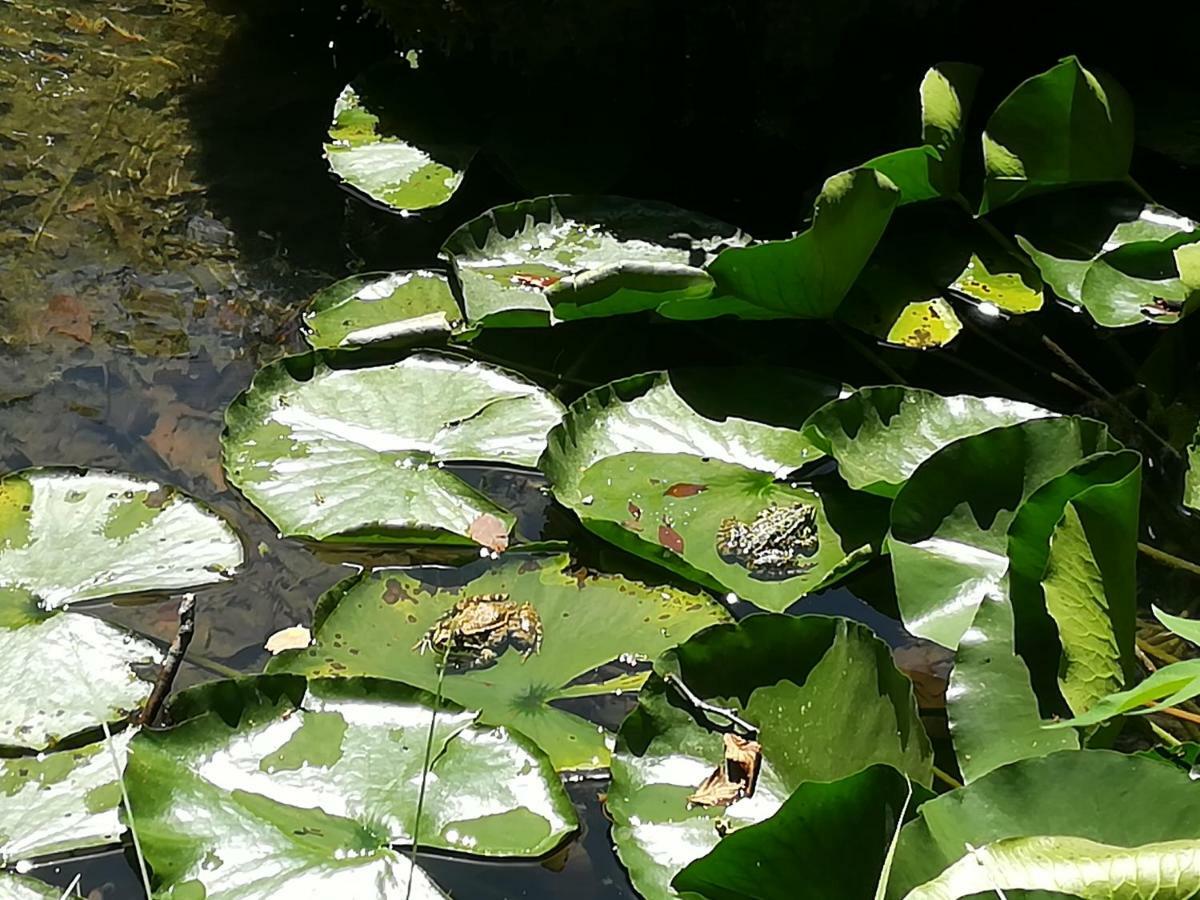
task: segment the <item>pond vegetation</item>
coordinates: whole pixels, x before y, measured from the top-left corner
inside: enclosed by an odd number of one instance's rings
[[[1186,899],[1200,893],[1200,620],[1195,510],[1200,510],[1200,406],[1193,346],[1200,298],[1200,224],[1135,180],[1134,103],[1115,79],[1075,55],[998,88],[986,67],[936,62],[907,88],[917,102],[909,146],[881,147],[814,182],[804,222],[793,233],[762,236],[656,198],[519,190],[557,178],[556,169],[515,163],[511,125],[484,114],[446,121],[458,79],[429,48],[393,48],[334,89],[309,151],[347,191],[347,220],[412,240],[388,270],[302,271],[278,257],[249,263],[180,185],[184,162],[154,191],[152,153],[113,163],[128,107],[177,128],[162,54],[127,51],[147,40],[126,20],[9,5],[10,31],[28,52],[86,61],[115,94],[41,214],[18,218],[3,240],[78,263],[70,236],[104,233],[130,262],[119,274],[99,261],[54,297],[32,301],[43,256],[7,287],[21,301],[2,311],[3,375],[45,351],[80,417],[139,437],[136,451],[74,444],[54,389],[15,373],[0,402],[15,413],[0,492],[0,899],[70,896],[62,868],[106,849],[133,890],[164,898],[578,896],[704,899],[950,900],[978,896]],[[135,413],[88,412],[85,369],[172,394],[147,425]],[[116,196],[155,196],[162,228],[133,237]],[[218,14],[186,5],[155,11],[153,27]],[[67,34],[61,54],[33,35],[47,15]],[[510,181],[487,205],[474,202],[499,171]],[[148,272],[187,264],[190,287]],[[297,309],[274,298],[302,288],[311,298]],[[587,183],[586,158],[561,183]],[[205,332],[210,301],[222,325]]]

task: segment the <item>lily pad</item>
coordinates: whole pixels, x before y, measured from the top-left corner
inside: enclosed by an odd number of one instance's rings
[[[355,275],[337,282],[314,295],[303,316],[306,341],[317,350],[352,349],[368,345],[404,346],[451,335],[462,326],[462,315],[445,274],[422,270]]]
[[[333,121],[329,130],[329,142],[324,145],[325,156],[331,170],[345,183],[370,199],[392,210],[410,212],[436,207],[446,202],[458,189],[475,150],[471,147],[447,145],[422,139],[414,141],[411,134],[404,134],[405,122],[384,121],[362,96],[363,86],[352,84],[345,87],[334,104]]]
[[[617,693],[637,687],[637,683],[624,676],[606,682],[578,681],[581,677],[609,664],[653,657],[708,625],[729,620],[728,612],[709,597],[668,587],[649,587],[617,576],[570,571],[567,556],[507,555],[483,573],[452,585],[430,586],[401,569],[381,569],[349,579],[322,597],[314,617],[315,645],[305,650],[283,652],[269,663],[268,670],[324,675],[366,675],[390,678],[433,690],[438,682],[437,653],[419,653],[416,646],[435,621],[462,599],[489,594],[504,594],[516,602],[531,603],[543,626],[541,648],[524,660],[517,652],[504,652],[493,666],[446,673],[442,694],[467,708],[481,710],[481,722],[504,726],[530,737],[548,754],[558,770],[598,769],[608,766],[611,736],[602,728],[552,704],[555,699]]]
[[[60,891],[38,880],[0,872],[0,900],[62,900],[62,895]]]
[[[40,750],[120,717],[141,705],[151,689],[134,668],[159,662],[162,654],[152,642],[89,616],[61,610],[71,603],[148,590],[172,590],[224,580],[243,560],[242,544],[224,521],[172,489],[154,482],[111,473],[32,468],[0,479],[0,681],[10,687],[0,699],[0,746]]]
[[[1092,420],[1066,417],[1026,421],[963,438],[940,449],[919,466],[899,491],[892,506],[889,545],[898,601],[905,625],[912,633],[954,649],[970,624],[984,596],[1004,590],[1000,584],[1008,569],[1008,530],[1022,503],[1040,487],[1067,473],[1088,456],[1118,448],[1103,424]]]
[[[970,858],[972,850],[1003,840],[1044,836],[1073,837],[1129,849],[1167,841],[1200,839],[1200,805],[1196,801],[1197,786],[1184,771],[1144,758],[1100,750],[1062,752],[1001,767],[967,786],[921,804],[918,818],[902,828],[887,893],[889,900],[908,897],[909,892],[938,877],[961,859]]]
[[[132,729],[113,736],[111,744],[101,741],[81,748],[0,761],[0,867],[18,861],[82,848],[117,843],[123,829],[118,813],[121,797],[119,781],[125,765],[128,745],[136,731]]]
[[[260,371],[249,389],[228,408],[223,443],[225,469],[231,481],[286,534],[321,540],[343,538],[362,540],[466,540],[510,530],[515,518],[442,467],[444,463],[475,461],[534,466],[550,428],[559,422],[563,409],[551,395],[511,372],[456,356],[423,351],[389,365],[336,369],[318,358],[304,357],[278,362]],[[508,540],[484,539],[495,550],[503,550]]]
[[[165,897],[260,898],[286,896],[402,897],[410,872],[409,861],[390,847],[413,843],[429,730],[434,730],[419,837],[420,845],[483,856],[534,857],[556,848],[577,829],[574,810],[549,762],[533,745],[503,729],[476,725],[476,714],[448,704],[433,712],[433,696],[404,684],[366,679],[306,680],[295,676],[264,676],[206,685],[180,695],[171,708],[180,725],[164,732],[143,732],[132,742],[126,779],[143,851]],[[445,897],[420,869],[415,870],[413,897]]]
[[[921,389],[897,386],[865,387],[820,408],[807,421],[803,433],[814,444],[838,462],[839,471],[850,487],[893,498],[913,472],[934,453],[956,440],[1000,426],[1056,415],[1036,406],[1004,398],[963,395],[945,396]]]
[[[50,610],[81,601],[148,590],[173,590],[225,580],[242,562],[242,544],[227,523],[169,486],[120,474],[59,469],[31,469],[0,478],[0,591],[17,590],[35,595],[42,609]]]
[[[707,269],[716,282],[718,296],[713,299],[714,314],[721,315],[721,295],[727,295],[777,314],[803,318],[831,319],[863,268],[884,231],[900,198],[900,192],[886,176],[870,168],[858,168],[832,176],[826,181],[814,205],[812,226],[793,238],[723,250]]]
[[[1184,505],[1193,509],[1200,510],[1200,429],[1198,429],[1192,444],[1187,448],[1188,460],[1188,465],[1185,482],[1183,501]]]
[[[973,253],[964,269],[949,286],[950,289],[971,298],[984,310],[1000,310],[1014,314],[1024,314],[1042,309],[1044,301],[1041,280],[1028,270],[1028,263],[1022,265],[1008,256],[993,256],[991,264]]]
[[[868,899],[874,895],[885,868],[887,851],[900,827],[913,788],[905,776],[889,765],[875,765],[835,782],[808,782],[801,784],[774,815],[764,821],[738,829],[719,841],[711,852],[687,865],[671,883],[682,896],[718,899],[752,897],[756,900],[826,900],[831,897]]]
[[[666,301],[704,298],[712,291],[713,281],[704,268],[723,247],[743,245],[748,239],[733,226],[665,204],[612,197],[551,195],[497,207],[455,230],[442,248],[461,285],[469,324],[510,327],[541,326],[562,320],[622,314],[655,308]]]
[[[1026,196],[1075,185],[1125,180],[1128,174],[1133,147],[1133,119],[1130,101],[1124,90],[1107,76],[1089,71],[1072,55],[1045,72],[1024,81],[997,108],[988,121],[983,137],[985,182],[980,214]]]
[[[660,657],[633,713],[622,723],[607,802],[617,851],[640,895],[650,900],[681,896],[669,885],[680,869],[717,847],[722,834],[768,819],[805,782],[835,781],[882,762],[928,786],[932,773],[929,742],[919,720],[910,682],[894,667],[888,648],[863,626],[838,617],[763,615],[708,629]],[[754,739],[762,745],[761,769],[753,793],[724,806],[696,806],[687,800],[722,760],[722,732],[743,730],[727,716],[702,710],[678,688],[681,683],[698,701],[726,709],[757,731]]]
[[[981,71],[978,67],[959,63],[941,63],[926,72],[919,89],[921,105],[922,146],[904,149],[876,157],[863,165],[884,173],[901,191],[900,205],[957,195],[963,145],[964,125]]]

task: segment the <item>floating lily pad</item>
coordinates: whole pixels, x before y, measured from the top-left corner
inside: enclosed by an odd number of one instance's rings
[[[652,309],[667,301],[705,298],[714,284],[704,268],[723,247],[744,245],[746,237],[733,226],[664,204],[620,198],[553,195],[496,207],[454,231],[442,249],[461,283],[468,322],[473,326],[541,326],[561,320],[620,314]]]
[[[863,626],[847,620],[817,616],[792,617],[766,614],[706,630],[660,657],[635,709],[620,728],[607,806],[614,823],[613,840],[639,894],[649,900],[680,896],[669,886],[678,871],[717,846],[723,832],[733,831],[775,815],[789,795],[805,782],[838,780],[878,763],[890,764],[921,784],[929,785],[932,764],[929,743],[919,720],[910,682],[894,667],[888,648]],[[761,769],[753,793],[726,805],[698,806],[687,800],[722,760],[723,732],[743,730],[725,716],[695,708],[678,686],[680,682],[700,701],[726,709],[757,730],[754,740],[761,745]]]
[[[1200,428],[1187,451],[1188,457],[1188,466],[1186,475],[1183,499],[1184,505],[1200,511]]]
[[[112,473],[32,468],[0,479],[0,682],[10,686],[0,698],[0,745],[40,750],[137,709],[149,694],[150,684],[138,677],[135,667],[159,662],[161,653],[153,643],[93,617],[60,611],[70,603],[140,591],[172,590],[224,580],[243,560],[242,544],[224,521],[165,485]]]
[[[942,63],[926,71],[919,90],[921,104],[922,146],[904,149],[876,157],[863,165],[884,173],[901,191],[900,204],[957,195],[963,143],[964,125],[981,71],[978,67],[957,63]]]
[[[551,395],[513,373],[457,356],[423,352],[389,365],[337,369],[311,356],[282,361],[260,371],[252,384],[227,410],[223,441],[225,469],[231,481],[286,534],[318,539],[395,540],[479,540],[500,551],[515,518],[442,467],[442,463],[479,461],[532,467],[544,447],[546,433],[559,421],[563,409]]]
[[[775,314],[804,318],[831,318],[863,268],[883,234],[901,194],[888,177],[870,168],[859,168],[832,176],[826,181],[814,205],[812,226],[791,239],[766,242],[722,251],[708,269],[718,288],[712,301],[696,303],[698,308],[712,306],[712,315],[723,315],[722,300],[725,295],[752,304]]]
[[[506,555],[500,562],[467,582],[441,587],[427,585],[400,569],[380,569],[345,581],[321,598],[314,620],[316,643],[306,650],[283,652],[269,663],[269,670],[325,675],[367,675],[391,678],[432,690],[437,685],[437,652],[421,653],[415,648],[432,625],[461,599],[501,593],[516,602],[532,604],[544,629],[540,649],[525,659],[516,651],[501,653],[495,665],[446,674],[442,694],[465,707],[482,711],[481,722],[505,726],[528,736],[544,749],[558,769],[596,769],[608,766],[611,737],[600,727],[550,703],[560,698],[618,693],[638,686],[625,676],[603,683],[575,683],[579,678],[615,661],[653,657],[708,625],[729,620],[728,612],[708,596],[666,587],[650,587],[615,576],[569,571],[567,556]]]
[[[943,447],[919,466],[897,494],[891,510],[891,533],[888,540],[898,601],[905,625],[912,633],[954,649],[985,595],[1003,590],[1000,583],[1008,569],[1008,529],[1025,500],[1046,484],[1064,475],[1088,456],[1119,448],[1099,421],[1064,417],[1026,421],[969,436]]]
[[[77,749],[0,761],[0,866],[45,855],[118,842],[123,828],[117,812],[121,801],[120,774],[124,769],[128,745],[135,732],[131,729],[113,736],[112,743],[102,741]]]
[[[35,879],[0,872],[0,900],[62,900],[62,895],[60,891]]]
[[[918,818],[902,828],[887,893],[888,900],[902,900],[913,890],[939,876],[960,859],[970,859],[974,848],[981,848],[1000,840],[1046,836],[1072,837],[1129,848],[1167,841],[1200,839],[1200,805],[1196,801],[1196,786],[1184,771],[1148,759],[1099,750],[1059,752],[1043,758],[1024,760],[995,770],[972,784],[923,803]],[[1106,869],[1096,873],[1099,883],[1106,879]]]
[[[462,315],[445,275],[423,270],[355,275],[337,282],[315,294],[304,314],[305,338],[317,350],[349,349],[370,345],[403,346],[453,334],[462,324]]]
[[[285,896],[405,897],[410,862],[390,847],[412,843],[430,728],[434,731],[419,838],[420,845],[486,856],[538,856],[558,846],[578,828],[573,807],[552,767],[535,746],[501,728],[481,727],[476,714],[447,704],[433,714],[433,696],[403,684],[365,679],[306,680],[295,676],[264,676],[206,685],[180,695],[171,706],[179,725],[165,732],[144,732],[132,743],[126,780],[143,851],[165,897],[262,898]],[[417,868],[412,896],[424,898],[446,896]]]
[[[17,589],[35,595],[44,610],[56,609],[67,603],[147,590],[171,590],[221,581],[242,563],[242,545],[228,524],[172,488],[155,482],[110,473],[32,468],[0,479],[0,591]]]
[[[335,102],[333,119],[324,151],[331,170],[344,182],[370,199],[391,209],[404,212],[417,211],[438,206],[448,201],[461,184],[467,166],[475,152],[473,147],[447,145],[423,139],[413,140],[414,135],[404,133],[411,122],[382,121],[360,94],[364,87],[351,84],[344,89]]]
[[[953,441],[997,427],[1056,415],[1037,406],[1003,398],[962,395],[945,396],[921,389],[897,386],[865,387],[827,404],[810,417],[804,429],[807,438],[837,461],[840,473],[851,488],[894,497],[902,485],[925,460]]]
[[[1068,57],[1054,67],[1021,83],[997,108],[988,121],[983,137],[985,180],[981,214],[1031,194],[1082,184],[1123,181],[1128,175],[1133,146],[1133,118],[1129,99],[1121,87],[1105,76],[1087,69],[1074,57]]]
[[[950,285],[950,289],[970,297],[986,309],[988,303],[995,309],[1014,314],[1023,314],[1040,310],[1044,302],[1041,282],[1023,266],[1016,265],[1010,258],[1007,266],[988,263],[973,253],[965,268]]]

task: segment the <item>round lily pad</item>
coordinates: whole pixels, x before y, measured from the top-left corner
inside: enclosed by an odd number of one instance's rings
[[[476,540],[496,550],[504,549],[514,518],[442,466],[448,462],[481,462],[533,466],[544,446],[546,433],[559,421],[563,409],[551,395],[512,372],[450,354],[422,352],[388,365],[338,369],[315,357],[292,358],[266,367],[227,411],[223,443],[225,468],[230,480],[286,534],[322,540],[346,537],[358,540]]]
[[[170,708],[181,724],[165,732],[144,732],[131,744],[127,784],[143,850],[165,897],[262,898],[285,896],[339,896],[383,899],[404,896],[410,862],[391,847],[413,843],[421,780],[426,784],[419,845],[483,856],[540,856],[561,844],[578,828],[573,808],[549,761],[529,741],[502,728],[476,725],[476,714],[447,703],[434,712],[434,696],[406,685],[369,679],[315,679],[279,675],[212,683],[179,695]],[[445,896],[419,868],[411,896],[423,898]],[[428,775],[423,775],[431,727],[432,743]]]
[[[61,892],[35,879],[0,872],[0,900],[61,900]]]
[[[311,346],[319,350],[353,349],[369,345],[404,346],[452,334],[462,325],[462,316],[445,274],[423,270],[386,272],[355,275],[339,281],[315,294],[304,314],[305,336]]]
[[[894,667],[888,647],[863,626],[841,618],[761,614],[736,624],[711,627],[660,657],[635,709],[620,728],[607,806],[613,821],[613,840],[639,894],[649,900],[679,897],[669,884],[678,871],[714,848],[724,835],[772,816],[794,790],[807,781],[833,781],[885,762],[926,786],[932,778],[931,747],[919,720],[910,682]],[[752,790],[711,806],[697,799],[700,787],[724,758],[725,735],[732,732],[759,745],[761,767]]]
[[[451,670],[443,679],[442,694],[463,706],[482,711],[481,722],[505,726],[528,736],[546,751],[558,769],[596,769],[608,766],[611,738],[603,729],[552,703],[556,700],[637,690],[641,679],[626,670],[605,681],[580,680],[605,665],[651,658],[708,625],[730,620],[726,609],[706,595],[667,587],[651,587],[616,576],[571,570],[566,557],[507,554],[479,575],[472,566],[450,584],[428,585],[401,569],[381,569],[349,579],[322,597],[314,618],[315,645],[307,649],[283,652],[269,663],[269,670],[322,675],[366,675],[391,678],[432,690],[438,682],[438,653],[420,651],[421,640],[458,602],[497,594],[514,604],[530,603],[543,630],[540,647],[525,658],[514,648],[506,649],[491,666]]]

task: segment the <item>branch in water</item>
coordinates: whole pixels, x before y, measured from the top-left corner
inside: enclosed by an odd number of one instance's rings
[[[669,684],[694,708],[707,714],[722,717],[734,726],[741,729],[752,739],[756,738],[758,733],[757,727],[740,718],[734,711],[711,704],[705,701],[692,692],[678,677],[672,674],[666,674],[663,679]]]
[[[175,636],[169,648],[151,693],[140,713],[135,716],[133,724],[146,725],[154,721],[170,691],[193,635],[195,626],[195,596],[189,593],[182,598],[178,610],[179,625]]]

